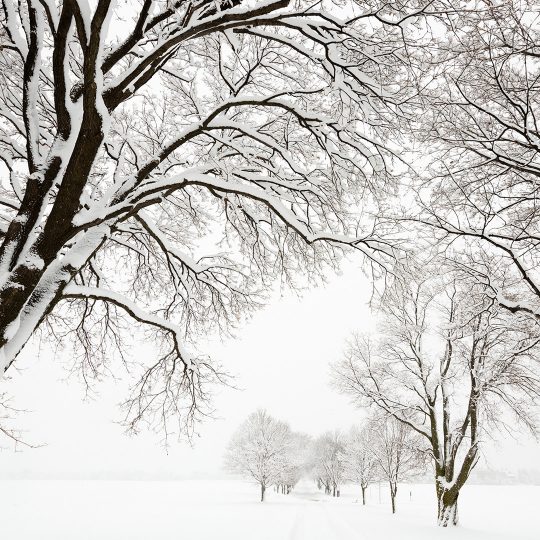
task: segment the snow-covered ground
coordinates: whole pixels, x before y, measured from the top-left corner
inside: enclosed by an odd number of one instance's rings
[[[540,486],[467,486],[460,500],[461,526],[456,530],[439,530],[434,524],[433,487],[428,485],[401,485],[397,516],[391,516],[384,486],[380,493],[377,485],[370,487],[368,506],[362,507],[353,486],[346,486],[340,499],[331,499],[317,492],[311,482],[303,482],[289,497],[270,492],[266,504],[257,503],[258,490],[254,485],[233,480],[159,481],[2,481],[0,500],[0,536],[10,540],[181,540],[344,540],[436,540],[440,538],[466,540],[516,540],[540,538]]]

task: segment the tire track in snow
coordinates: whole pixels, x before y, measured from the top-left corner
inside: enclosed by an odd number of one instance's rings
[[[288,540],[351,540],[359,538],[358,533],[350,526],[348,527],[344,524],[336,517],[332,516],[327,506],[324,502],[307,504],[300,510],[288,536]]]
[[[296,540],[299,538],[298,533],[301,527],[304,517],[305,509],[301,507],[297,512],[293,525],[290,532],[288,536],[288,540]]]
[[[346,520],[344,520],[337,516],[334,509],[340,507],[335,505],[332,509],[325,505],[324,509],[328,519],[332,526],[334,531],[336,531],[336,537],[340,540],[361,540],[365,535],[355,528]],[[338,531],[342,531],[339,534]]]

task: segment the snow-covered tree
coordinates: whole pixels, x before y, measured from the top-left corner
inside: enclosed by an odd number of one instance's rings
[[[288,459],[293,441],[293,436],[289,426],[285,423],[275,419],[264,410],[259,410],[250,415],[234,434],[227,449],[225,456],[225,465],[229,471],[239,473],[256,481],[260,485],[261,503],[265,498],[265,494],[268,487],[280,483],[289,465]]]
[[[310,439],[306,434],[292,432],[290,438],[290,442],[286,451],[284,459],[284,466],[277,481],[277,490],[284,494],[289,494],[306,472],[309,455]]]
[[[422,202],[422,213],[415,208],[413,218],[429,225],[435,234],[437,246],[448,245],[465,252],[463,261],[489,289],[491,295],[502,306],[512,312],[530,314],[540,318],[540,256],[539,243],[540,211],[538,207],[540,167],[540,36],[537,1],[511,0],[503,2],[477,0],[467,3],[467,10],[455,9],[440,17],[436,47],[418,47],[418,61],[429,67],[423,75],[431,80],[425,94],[424,113],[417,116],[417,138],[424,160],[430,163],[420,180],[419,198]],[[429,50],[430,63],[425,63],[424,51]]]
[[[509,413],[514,415],[513,421],[534,429],[534,406],[540,395],[540,380],[537,374],[540,333],[537,324],[525,317],[516,324],[516,318],[492,301],[486,288],[466,274],[449,268],[444,276],[437,275],[444,267],[439,260],[430,265],[426,264],[420,269],[412,265],[405,265],[385,292],[380,303],[380,312],[384,322],[376,339],[355,337],[342,361],[335,365],[334,371],[336,388],[352,397],[359,406],[372,405],[417,433],[430,452],[434,466],[439,524],[443,526],[458,524],[457,504],[460,491],[477,462],[483,437],[497,426],[511,427],[504,424]]]
[[[356,426],[351,428],[346,438],[344,454],[344,474],[346,479],[351,482],[360,486],[362,493],[362,504],[366,505],[366,491],[370,483],[377,479],[377,461],[373,449],[375,442],[372,426],[368,425],[361,428]]]
[[[425,461],[419,447],[418,434],[407,425],[392,416],[378,416],[370,422],[373,443],[372,452],[377,466],[379,477],[387,481],[389,485],[392,513],[396,513],[396,498],[399,483],[422,471]]]
[[[345,469],[344,464],[345,450],[343,434],[339,431],[335,430],[324,434],[313,441],[310,460],[313,474],[318,485],[324,488],[326,494],[334,496],[339,496],[340,486],[345,480]]]
[[[126,317],[145,327],[160,352],[150,361],[124,362],[133,370],[135,381],[125,404],[127,426],[134,430],[143,419],[156,426],[180,415],[188,428],[208,397],[206,382],[220,380],[219,368],[193,348],[202,332],[227,329],[261,303],[269,280],[278,276],[291,284],[298,268],[315,277],[326,264],[334,264],[341,249],[351,247],[380,260],[391,252],[368,215],[388,185],[391,144],[387,139],[410,95],[402,36],[401,19],[411,23],[422,10],[422,2],[381,2],[282,0],[169,1],[3,0],[0,15],[0,372],[7,370],[38,327],[49,337],[75,342],[73,356],[87,384],[111,371],[109,349],[119,345]]]

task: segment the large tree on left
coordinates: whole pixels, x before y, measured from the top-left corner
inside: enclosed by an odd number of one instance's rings
[[[161,351],[148,365],[142,365],[126,405],[128,425],[135,427],[141,419],[162,422],[179,412],[190,422],[208,394],[203,383],[219,374],[210,362],[186,351],[186,344],[208,330],[225,329],[260,303],[269,278],[281,276],[290,281],[299,267],[315,275],[345,246],[357,247],[370,257],[386,257],[391,250],[373,230],[373,220],[359,221],[350,208],[373,209],[389,180],[387,165],[391,149],[381,142],[397,119],[407,90],[399,20],[420,15],[423,6],[400,2],[400,9],[368,2],[364,6],[285,0],[201,2],[149,0],[125,3],[108,0],[3,0],[0,18],[0,237],[0,372],[7,370],[38,327],[57,337],[72,337],[77,344],[74,355],[85,380],[104,374],[107,344],[119,344],[123,317],[133,319],[148,328]]]

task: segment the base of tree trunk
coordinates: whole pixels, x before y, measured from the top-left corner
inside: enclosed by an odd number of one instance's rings
[[[457,499],[450,503],[445,503],[442,501],[439,502],[438,520],[438,525],[442,527],[455,526],[458,524],[458,512]]]

